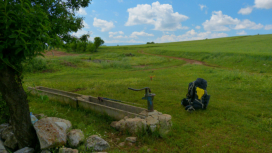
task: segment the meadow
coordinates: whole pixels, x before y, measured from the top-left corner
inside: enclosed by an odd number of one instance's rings
[[[146,101],[142,99],[144,92],[134,92],[126,88],[130,87],[135,88],[151,87],[152,93],[156,94],[154,101],[154,109],[164,113],[172,115],[173,126],[171,132],[163,138],[149,133],[137,134],[138,140],[135,146],[119,147],[116,138],[124,139],[131,134],[121,133],[110,127],[111,117],[82,110],[77,110],[50,100],[46,97],[29,96],[29,103],[31,112],[64,118],[70,120],[75,128],[81,128],[86,136],[97,134],[109,142],[112,147],[107,152],[211,152],[272,152],[272,116],[271,112],[272,104],[272,35],[257,35],[182,42],[125,46],[100,47],[96,53],[78,53],[72,56],[52,56],[38,57],[29,63],[25,64],[24,83],[25,90],[29,86],[43,86],[88,95],[111,98],[134,103],[138,106],[147,107]],[[198,78],[204,78],[208,83],[207,90],[211,97],[207,110],[201,110],[190,112],[185,111],[180,102],[186,96],[188,84]],[[171,58],[168,56],[199,60],[207,65],[195,64],[190,64],[185,61],[175,58]],[[81,145],[78,149],[83,152],[85,147]],[[135,56],[126,56],[131,53]],[[150,76],[154,77],[151,82]]]

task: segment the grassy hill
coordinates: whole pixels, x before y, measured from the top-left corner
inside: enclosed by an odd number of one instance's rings
[[[272,105],[271,101],[272,97],[272,35],[259,35],[255,36],[245,36],[182,42],[128,46],[102,47],[95,54],[81,54],[73,56],[52,56],[38,59],[27,65],[24,81],[24,87],[36,85],[59,89],[88,95],[105,97],[124,101],[133,102],[146,108],[146,101],[142,100],[143,92],[134,92],[127,89],[129,87],[136,88],[149,87],[156,95],[154,101],[154,109],[172,115],[173,128],[167,137],[161,138],[147,134],[138,136],[138,143],[134,146],[118,147],[115,138],[119,137],[122,141],[127,135],[126,133],[120,134],[109,126],[112,119],[93,113],[62,106],[43,97],[37,97],[29,96],[31,111],[35,113],[43,113],[49,116],[57,116],[71,120],[75,128],[81,128],[87,136],[94,134],[99,134],[109,142],[112,148],[107,152],[147,152],[147,148],[152,152],[272,152],[272,116],[271,111]],[[207,110],[190,113],[184,110],[180,103],[181,99],[185,97],[189,83],[197,78],[203,78],[209,82],[207,90],[211,97]],[[179,57],[197,60],[204,62],[211,66],[195,64],[189,64],[184,61],[173,57]],[[38,70],[33,66],[45,63]],[[85,146],[81,146],[78,150],[83,151]],[[125,56],[130,53],[136,56]],[[150,76],[154,77],[152,82]]]

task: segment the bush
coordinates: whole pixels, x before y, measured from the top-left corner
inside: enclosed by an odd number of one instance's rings
[[[8,106],[7,106],[5,101],[2,99],[2,95],[0,93],[0,124],[4,123],[8,123],[9,117],[9,111]]]
[[[91,42],[90,41],[87,45],[87,47],[86,51],[89,52],[95,52],[95,48],[96,49],[94,44]]]
[[[38,57],[34,58],[28,62],[23,64],[23,68],[24,72],[33,72],[42,71],[47,69],[47,63],[45,59],[41,57]]]

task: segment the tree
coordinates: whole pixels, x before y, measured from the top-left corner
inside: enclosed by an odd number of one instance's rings
[[[82,7],[87,7],[91,0],[11,0],[0,0],[0,91],[9,108],[11,122],[15,136],[18,140],[19,148],[30,146],[34,147],[37,141],[37,137],[30,120],[29,106],[27,100],[27,95],[22,86],[22,62],[32,59],[38,55],[41,55],[48,46],[59,46],[63,41],[68,42],[72,39],[70,33],[74,32],[83,27],[82,18],[75,16],[75,11]]]
[[[104,44],[104,41],[99,37],[95,37],[94,40],[95,49],[97,52],[97,48],[103,44]]]

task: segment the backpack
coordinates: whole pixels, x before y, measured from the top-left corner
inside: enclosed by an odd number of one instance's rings
[[[189,83],[188,87],[188,91],[185,98],[181,101],[181,103],[185,108],[185,110],[190,111],[198,109],[203,109],[204,111],[207,107],[210,99],[210,94],[209,96],[206,89],[207,87],[207,81],[201,78],[197,78],[196,81]]]

